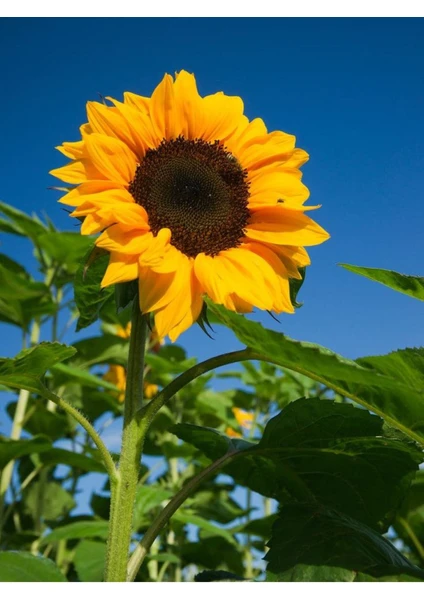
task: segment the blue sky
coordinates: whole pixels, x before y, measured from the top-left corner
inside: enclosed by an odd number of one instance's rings
[[[400,347],[422,345],[423,313],[420,302],[340,269],[338,261],[390,269],[423,276],[422,243],[424,168],[424,122],[422,116],[424,97],[424,27],[421,19],[156,19],[128,19],[0,19],[0,69],[2,76],[0,127],[3,142],[0,147],[0,199],[25,211],[45,212],[60,228],[74,230],[74,224],[56,201],[58,194],[46,189],[57,182],[47,172],[63,163],[63,157],[53,148],[65,140],[78,139],[78,126],[85,121],[85,101],[98,99],[98,93],[120,98],[125,90],[149,95],[165,73],[185,69],[196,74],[201,95],[220,91],[243,98],[248,117],[262,116],[269,128],[296,134],[299,146],[308,151],[311,158],[304,168],[304,181],[311,191],[310,202],[323,207],[312,216],[333,235],[327,243],[311,249],[312,264],[300,298],[305,304],[294,316],[281,315],[281,326],[259,312],[254,317],[294,338],[317,342],[350,357],[387,353]],[[220,330],[211,342],[196,325],[179,339],[190,354],[204,358],[240,347],[231,333]],[[0,234],[0,250],[31,268],[30,246],[20,239]],[[12,356],[20,350],[19,330],[0,323],[0,356]],[[6,434],[4,414],[0,413],[0,429]],[[96,326],[77,337],[96,333]]]
[[[78,126],[85,121],[85,101],[98,98],[98,93],[119,98],[127,90],[149,95],[164,73],[184,69],[195,72],[202,95],[220,90],[243,97],[248,117],[262,116],[269,128],[295,133],[299,146],[307,150],[311,158],[304,168],[304,181],[311,191],[310,203],[323,205],[313,216],[332,234],[331,241],[311,249],[312,262],[301,297],[305,305],[293,316],[281,316],[281,326],[259,313],[257,318],[295,338],[318,342],[350,357],[379,353],[422,343],[422,304],[336,267],[338,262],[389,268],[411,274],[422,274],[422,219],[424,127],[422,112],[424,96],[422,19],[263,19],[158,19],[136,18],[132,19],[1,19],[0,28],[2,87],[0,121],[3,143],[0,150],[0,199],[27,211],[46,212],[60,228],[73,229],[75,225],[56,202],[57,194],[46,189],[55,182],[47,171],[64,163],[53,146],[78,137]],[[180,339],[190,352],[204,357],[238,346],[231,335],[223,332],[211,343],[196,326]],[[29,248],[18,238],[1,235],[1,250],[28,265]],[[12,355],[20,344],[12,327],[0,324],[0,355]]]

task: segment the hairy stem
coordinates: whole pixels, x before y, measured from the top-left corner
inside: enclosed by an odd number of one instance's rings
[[[117,480],[118,473],[114,462],[112,456],[99,435],[93,426],[78,410],[63,399],[46,389],[42,394],[49,400],[50,400],[62,409],[69,415],[75,419],[85,430],[93,441],[100,453],[107,472],[111,480],[111,483]]]
[[[156,538],[172,516],[184,502],[197,488],[204,480],[208,478],[230,461],[237,455],[242,453],[234,451],[226,454],[215,461],[194,477],[175,495],[154,520],[146,532],[141,541],[134,551],[130,559],[128,566],[128,577],[127,581],[134,581],[138,571],[142,564],[149,550]]]
[[[156,395],[146,406],[141,409],[141,416],[150,423],[162,406],[164,406],[176,393],[195,379],[205,373],[222,366],[246,360],[251,360],[260,359],[258,355],[248,348],[245,349],[217,356],[206,360],[192,367],[180,375]]]
[[[141,406],[143,399],[144,358],[145,354],[147,337],[147,323],[140,311],[137,296],[134,301],[127,373],[124,413],[123,433],[118,478],[111,486],[111,506],[105,578],[106,582],[124,582],[127,578],[127,566],[131,536],[134,503],[139,473],[142,450],[148,424],[146,420],[141,418]]]

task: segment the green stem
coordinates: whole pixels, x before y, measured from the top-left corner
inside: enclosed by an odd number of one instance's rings
[[[194,477],[175,495],[154,520],[144,535],[143,538],[134,551],[130,559],[128,566],[128,577],[127,581],[134,581],[138,571],[142,564],[149,550],[156,538],[172,516],[184,502],[197,488],[200,484],[233,459],[236,455],[240,455],[242,452],[234,451],[224,455],[212,463]]]
[[[271,515],[272,513],[272,502],[271,498],[265,497],[263,499],[263,505],[264,517],[267,517]]]
[[[193,380],[207,372],[223,366],[237,362],[248,360],[254,360],[258,358],[258,355],[248,348],[245,349],[217,356],[206,360],[190,368],[175,379],[156,395],[140,412],[140,416],[147,420],[150,424],[157,413],[177,392],[187,385]]]
[[[118,479],[118,473],[115,464],[109,451],[99,435],[91,423],[74,407],[61,398],[57,396],[52,392],[46,389],[43,392],[44,397],[53,402],[62,409],[69,415],[75,419],[85,430],[93,441],[102,456],[103,462],[112,484]]]
[[[250,534],[246,535],[245,560],[245,576],[248,580],[253,578],[253,564],[252,549],[251,538]],[[250,522],[251,507],[252,501],[252,491],[247,487],[246,496],[246,509],[248,512],[246,524]]]
[[[17,403],[13,420],[10,439],[15,440],[19,440],[22,432],[28,401],[30,396],[30,392],[24,389],[20,390]],[[14,465],[14,461],[10,461],[1,472],[0,483],[0,537],[3,526],[3,516],[5,495],[9,487],[13,472]],[[30,335],[30,344],[35,345],[38,343],[40,335],[40,326],[38,321],[34,320],[32,324]]]
[[[420,558],[424,563],[424,548],[420,541],[406,519],[402,518],[399,518],[399,521],[406,531],[409,537],[413,543],[417,552]]]
[[[116,482],[111,485],[111,507],[107,556],[105,574],[105,582],[124,582],[127,578],[127,566],[132,529],[133,511],[143,445],[149,422],[141,418],[141,407],[143,399],[143,387],[144,359],[147,337],[147,323],[140,311],[137,296],[134,300],[126,385],[123,432],[118,478]]]

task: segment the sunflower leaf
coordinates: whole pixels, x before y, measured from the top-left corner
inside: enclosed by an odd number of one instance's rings
[[[10,388],[20,389],[24,389],[44,395],[47,390],[41,380],[47,370],[58,363],[67,359],[74,355],[76,351],[75,348],[58,343],[42,342],[41,344],[25,350],[21,352],[14,358],[4,358],[0,359],[0,383]]]
[[[358,571],[367,573],[373,577],[381,577],[387,575],[407,575],[418,580],[424,579],[424,571],[414,566],[387,540],[369,527],[333,509],[316,504],[302,505],[284,505],[274,525],[271,539],[267,544],[270,549],[265,558],[268,562],[268,570],[280,581],[353,581]]]
[[[319,503],[343,512],[377,529],[386,530],[391,523],[422,458],[421,453],[412,445],[383,437],[383,421],[378,417],[351,405],[336,403],[332,401],[309,398],[292,402],[267,423],[261,440],[256,444],[229,438],[215,430],[186,424],[177,424],[169,430],[186,442],[192,444],[213,461],[232,452],[234,458],[223,467],[223,471],[233,477],[235,481],[263,495],[283,501],[288,497],[304,502],[314,499]]]
[[[32,241],[36,242],[39,236],[49,231],[41,221],[36,216],[32,217],[14,207],[0,201],[0,212],[10,219],[9,221],[1,220],[0,223],[0,230],[18,235],[29,237]]]
[[[422,301],[424,301],[424,277],[405,275],[391,270],[363,267],[342,263],[338,265],[352,272],[372,280],[378,282],[399,292],[413,297]]]
[[[249,348],[257,359],[269,362],[302,374],[321,383],[340,394],[350,398],[385,419],[388,424],[400,430],[416,441],[424,445],[424,428],[422,390],[424,386],[421,382],[424,369],[424,349],[399,350],[386,356],[359,359],[355,361],[343,357],[326,348],[315,344],[293,340],[281,333],[264,328],[262,325],[208,301],[211,312],[233,331],[238,339]],[[399,364],[404,364],[407,359],[409,372],[413,372],[415,377],[399,378]]]
[[[66,268],[67,272],[72,275],[77,271],[82,258],[87,252],[88,248],[92,246],[92,240],[89,236],[84,236],[74,232],[50,232],[42,234],[38,238],[38,244],[43,251],[48,255],[51,260]]]
[[[102,254],[98,254],[94,245],[88,252],[81,263],[76,273],[74,285],[74,295],[79,314],[76,330],[79,331],[95,322],[99,317],[99,311],[108,300],[113,296],[114,292],[113,285],[102,290],[101,283],[108,264],[109,256]]]
[[[54,562],[47,558],[35,556],[27,552],[5,551],[0,553],[0,582],[66,582],[67,580],[58,568]]]
[[[305,280],[306,272],[306,268],[301,266],[298,270],[301,276],[301,279],[289,279],[290,291],[290,299],[292,303],[295,308],[299,308],[303,306],[303,303],[299,303],[297,300],[297,296]]]

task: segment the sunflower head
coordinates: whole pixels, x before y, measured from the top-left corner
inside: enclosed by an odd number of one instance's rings
[[[140,309],[144,313],[153,313],[159,339],[168,335],[173,341],[199,317],[206,296],[231,310],[246,313],[255,307],[278,313],[295,311],[290,298],[289,279],[302,279],[298,269],[311,264],[304,246],[319,244],[328,238],[328,234],[304,213],[311,208],[303,205],[310,193],[301,180],[300,166],[308,159],[307,153],[295,147],[295,137],[280,131],[269,132],[261,119],[250,120],[244,115],[242,99],[219,93],[200,97],[194,76],[182,70],[174,78],[166,74],[150,98],[126,92],[123,103],[108,97],[109,105],[93,102],[87,104],[88,122],[81,127],[81,141],[67,142],[57,148],[72,161],[50,173],[74,186],[60,201],[74,207],[73,216],[83,220],[81,230],[83,234],[101,233],[95,245],[110,252],[109,265],[102,282],[103,286],[138,280]]]

